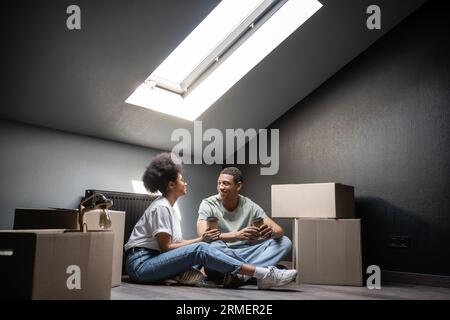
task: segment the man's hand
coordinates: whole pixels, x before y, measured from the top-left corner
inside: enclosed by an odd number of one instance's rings
[[[264,240],[272,238],[273,234],[274,234],[274,230],[272,228],[265,224],[263,224],[259,229],[260,238],[258,239],[264,239]]]
[[[248,227],[240,230],[239,230],[236,235],[236,239],[239,240],[254,240],[259,238],[260,234],[258,228],[251,226]]]
[[[207,242],[207,243],[218,240],[220,235],[220,231],[217,229],[212,229],[207,228],[205,232],[202,234],[201,239],[202,242]]]

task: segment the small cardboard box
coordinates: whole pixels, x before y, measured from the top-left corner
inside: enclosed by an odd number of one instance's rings
[[[114,235],[112,231],[74,232],[67,232],[54,229],[50,230],[0,230],[0,299],[111,299],[111,268],[113,251]]]
[[[295,220],[293,233],[294,245],[294,262],[299,274],[297,282],[316,284],[339,285],[362,286],[362,265],[360,219],[308,219],[303,218]]]
[[[350,218],[354,218],[354,187],[336,183],[315,183],[313,184],[298,184],[272,185],[271,196],[272,209],[271,207],[272,217],[279,218]]]
[[[18,208],[15,210],[14,229],[79,229],[78,213],[78,209],[36,209]],[[115,234],[114,241],[114,248],[112,270],[112,287],[121,285],[123,251],[124,239],[125,217],[125,211],[108,210],[111,217],[112,224],[111,229]],[[100,210],[92,210],[84,214],[84,220],[89,230],[100,230],[99,223]]]
[[[112,277],[112,287],[115,287],[121,285],[122,277],[122,265],[124,246],[125,213],[124,211],[120,211],[108,210],[111,217],[112,224],[111,229],[114,233],[114,250],[113,254]],[[94,210],[85,215],[84,219],[87,224],[89,230],[99,230],[99,224],[100,210]]]

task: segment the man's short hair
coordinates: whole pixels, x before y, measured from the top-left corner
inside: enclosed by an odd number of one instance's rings
[[[228,168],[224,168],[220,173],[220,174],[224,174],[233,176],[233,179],[235,183],[243,182],[244,180],[242,174],[242,173],[238,168],[234,167],[226,167]]]

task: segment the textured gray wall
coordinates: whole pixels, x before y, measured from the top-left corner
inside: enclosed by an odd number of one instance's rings
[[[299,103],[270,127],[280,129],[280,170],[277,176],[260,176],[258,167],[247,166],[242,168],[247,180],[244,192],[270,212],[270,184],[293,183],[341,182],[355,186],[357,215],[362,218],[363,252],[365,265],[376,264],[386,270],[444,275],[450,275],[450,63],[450,21],[447,16],[448,5],[434,1],[427,4],[343,69],[306,99]],[[390,236],[409,236],[411,240],[410,250],[389,247]],[[285,221],[285,225],[290,235],[290,223]]]
[[[133,192],[131,180],[140,180],[145,169],[151,159],[160,151],[78,135],[0,120],[0,201],[2,208],[0,215],[0,229],[12,229],[15,207],[29,207],[38,208],[53,207],[76,208],[85,189],[95,189],[128,192]],[[185,167],[185,175],[188,182],[189,194],[180,200],[179,205],[183,215],[182,225],[185,238],[190,238],[196,236],[195,227],[198,206],[202,198],[215,193],[217,174],[220,170],[220,166],[189,165]]]

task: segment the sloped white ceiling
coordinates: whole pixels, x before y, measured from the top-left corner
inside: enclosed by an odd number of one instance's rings
[[[65,24],[65,5],[55,1],[17,2],[1,12],[6,32],[3,74],[8,83],[0,113],[0,117],[55,129],[165,150],[170,150],[175,143],[170,141],[171,132],[178,128],[192,129],[193,123],[124,103],[126,99],[135,89],[217,4],[217,0],[123,1],[101,0],[96,1],[80,0],[78,4],[82,12],[82,30],[68,31]],[[241,80],[200,117],[204,129],[215,128],[222,130],[229,128],[265,128],[333,75],[421,5],[425,0],[380,0],[375,3],[381,7],[382,30],[370,30],[366,28],[366,9],[374,1],[362,0],[322,0],[323,7],[309,20]]]

